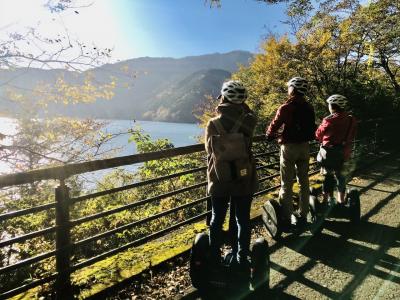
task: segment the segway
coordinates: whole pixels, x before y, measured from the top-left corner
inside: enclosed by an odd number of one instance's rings
[[[270,268],[269,249],[267,241],[263,238],[258,238],[252,246],[251,253],[251,285],[253,290],[256,297],[262,299],[267,294],[269,290],[270,272]]]
[[[270,237],[276,240],[279,240],[284,230],[284,226],[282,218],[282,208],[280,204],[277,200],[273,199],[272,200],[266,201],[262,207],[262,219],[265,226]],[[321,218],[318,212],[317,203],[315,198],[310,194],[309,212],[307,216],[307,223],[310,225],[305,227],[303,231],[296,231],[299,233],[309,230],[313,234],[318,232],[321,223]]]
[[[361,213],[360,196],[360,192],[356,189],[351,189],[347,191],[346,200],[346,204],[348,208],[348,216],[349,218],[352,223],[357,223],[360,221]]]
[[[318,199],[318,195],[320,194],[320,189],[310,188],[309,208],[308,221],[309,219],[311,225],[310,230],[313,235],[317,235],[320,234],[323,229],[323,225],[325,218],[324,210],[321,203],[320,203]]]
[[[282,231],[282,220],[281,207],[278,201],[277,201],[273,199],[272,200],[266,201],[264,205],[262,207],[262,219],[265,226],[269,235],[274,239],[277,240],[281,237]]]
[[[323,203],[318,200],[318,196],[323,193],[320,189],[316,189],[310,198],[310,206],[312,201],[314,203],[315,213],[316,215],[325,219],[329,217],[336,218],[346,218],[350,220],[350,222],[354,224],[359,222],[361,214],[360,199],[360,192],[356,189],[351,189],[347,190],[344,205],[336,202],[330,203]]]
[[[355,224],[359,222],[361,214],[360,199],[360,192],[356,189],[351,189],[347,191],[344,204],[335,203],[329,215],[330,217],[339,218],[345,218],[349,219],[351,223]]]
[[[207,288],[209,284],[207,279],[208,277],[208,271],[209,267],[208,265],[210,253],[209,236],[205,233],[201,233],[196,235],[193,245],[191,249],[190,258],[190,266],[189,273],[193,286],[199,290],[203,290]]]
[[[222,257],[220,262],[216,263],[211,261],[209,238],[208,234],[204,233],[199,233],[195,238],[191,251],[190,258],[190,269],[189,274],[193,285],[203,297],[208,298],[212,292],[212,298],[234,298],[234,295],[240,293],[248,293],[255,292],[259,294],[268,290],[269,286],[269,269],[270,265],[269,256],[269,249],[267,241],[262,238],[257,239],[251,248],[250,258],[251,262],[247,269],[239,268],[234,254],[231,250]],[[235,232],[235,228],[230,228],[230,230]],[[231,216],[234,215],[231,209]]]

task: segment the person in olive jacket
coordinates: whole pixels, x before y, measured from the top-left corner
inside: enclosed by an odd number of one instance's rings
[[[221,261],[220,248],[222,241],[222,228],[229,204],[233,205],[235,210],[237,227],[237,245],[232,245],[233,251],[237,250],[236,256],[238,264],[243,265],[248,264],[248,260],[250,241],[250,210],[253,195],[258,188],[258,181],[254,161],[251,150],[254,131],[256,124],[256,118],[254,114],[244,102],[247,98],[247,92],[245,87],[238,81],[228,81],[223,84],[219,98],[220,102],[216,109],[217,116],[209,121],[206,128],[205,138],[208,166],[207,170],[208,188],[208,194],[211,195],[212,209],[212,214],[210,226],[210,243],[212,258],[215,262]],[[212,153],[211,136],[220,134],[213,121],[218,119],[226,131],[230,131],[239,118],[243,119],[238,131],[244,135],[248,149],[250,160],[253,165],[251,175],[244,179],[227,182],[222,182],[218,179],[212,157]]]

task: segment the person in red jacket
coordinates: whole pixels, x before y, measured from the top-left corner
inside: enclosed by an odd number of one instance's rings
[[[277,138],[280,145],[280,164],[281,186],[279,197],[280,202],[282,206],[282,230],[288,230],[293,225],[300,227],[305,226],[309,207],[309,180],[308,176],[309,164],[309,141],[314,140],[315,131],[316,127],[315,122],[315,114],[312,105],[305,100],[305,95],[308,88],[308,82],[304,78],[298,77],[294,77],[287,83],[288,89],[288,98],[284,104],[279,107],[273,120],[266,131],[267,141]],[[292,200],[293,186],[293,182],[296,176],[300,187],[300,192],[299,213],[293,214],[293,205]],[[280,135],[280,129],[283,129]]]
[[[335,169],[331,169],[321,168],[321,173],[325,176],[323,186],[323,193],[325,202],[329,199],[333,200],[333,192],[336,185],[338,190],[337,199],[336,199],[338,203],[345,203],[345,195],[346,183],[348,175],[351,171],[351,162],[352,142],[355,138],[357,122],[355,117],[346,112],[345,108],[347,104],[347,98],[341,95],[336,94],[330,96],[327,101],[329,107],[330,115],[323,119],[323,120],[316,132],[316,138],[322,145],[328,147],[338,145],[344,145],[343,158],[343,163]]]

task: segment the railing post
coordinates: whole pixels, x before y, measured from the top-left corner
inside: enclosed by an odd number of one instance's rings
[[[57,249],[56,258],[56,265],[57,275],[55,287],[56,291],[56,299],[73,299],[71,284],[70,273],[71,244],[70,231],[69,206],[69,189],[65,184],[64,180],[60,180],[60,186],[57,187],[55,191],[56,203],[56,251]]]

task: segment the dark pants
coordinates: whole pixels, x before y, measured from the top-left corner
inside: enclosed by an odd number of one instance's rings
[[[346,188],[346,178],[341,172],[341,170],[330,170],[324,169],[325,173],[323,185],[323,189],[324,193],[328,193],[329,194],[333,192],[335,188],[336,186],[338,190],[338,191],[344,193]]]
[[[212,202],[212,216],[210,226],[210,240],[211,254],[214,259],[219,259],[220,249],[222,242],[222,228],[226,215],[229,203],[230,201],[235,212],[235,216],[237,227],[237,238],[233,239],[233,243],[232,248],[234,252],[237,252],[237,259],[239,263],[245,260],[249,254],[250,240],[250,212],[252,196],[233,197],[218,197],[212,196],[211,200]]]

